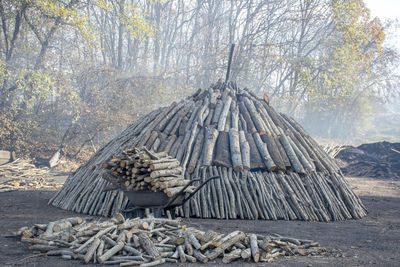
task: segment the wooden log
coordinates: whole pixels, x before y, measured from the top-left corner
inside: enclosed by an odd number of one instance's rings
[[[99,246],[97,247],[96,256],[98,258],[102,256],[104,251],[105,244],[104,240],[101,239],[100,242]]]
[[[176,135],[177,125],[180,125],[181,122],[184,117],[188,114],[191,109],[190,102],[188,102],[182,109],[177,112],[171,120],[166,126],[162,132],[166,134],[167,135]]]
[[[251,252],[254,262],[258,262],[260,258],[260,253],[257,242],[257,236],[255,234],[251,234],[249,235],[250,239],[250,244]]]
[[[147,234],[143,233],[139,233],[139,236],[138,234],[140,244],[145,251],[150,255],[153,260],[157,260],[157,259],[161,258],[161,255],[157,248],[154,245],[154,244],[148,236]]]
[[[281,134],[281,133],[278,128],[272,120],[267,111],[263,105],[256,105],[257,109],[261,114],[261,116],[264,122],[267,126],[272,136],[276,136]]]
[[[315,166],[317,171],[321,172],[326,170],[324,166],[320,161],[320,158],[316,155],[314,150],[298,131],[295,131],[293,132],[295,136],[296,137],[307,152]]]
[[[200,111],[202,107],[198,104],[196,102],[195,107],[195,108],[189,106],[190,109],[193,109],[193,112],[191,112],[190,117],[191,118],[187,119],[187,123],[182,123],[180,124],[185,124],[185,127],[181,130],[185,130],[182,132],[186,132],[191,130],[190,128],[191,126],[198,116],[198,114]],[[183,122],[185,122],[184,118],[182,121]]]
[[[178,160],[172,160],[174,161],[163,162],[150,164],[150,168],[152,171],[166,169],[174,169],[180,166],[180,164]]]
[[[253,122],[247,109],[243,101],[241,101],[238,103],[240,112],[243,119],[242,121],[245,122],[245,123],[247,127],[247,132],[253,134],[251,133],[257,132],[257,131],[256,127],[255,127]]]
[[[286,170],[286,167],[284,162],[282,158],[278,148],[275,140],[271,135],[267,134],[264,134],[260,136],[263,142],[267,144],[267,147],[270,154],[277,167],[278,170],[282,170],[282,171]]]
[[[249,204],[247,200],[243,189],[242,190],[243,182],[240,180],[244,177],[243,176],[242,174],[237,175],[235,171],[233,174],[236,186],[236,188],[238,192],[237,198],[239,199],[239,195],[241,201],[237,204],[240,205],[241,205],[244,218],[251,219],[255,219],[255,217],[253,214]]]
[[[215,108],[217,104],[217,101],[220,95],[220,91],[218,90],[219,91],[214,91],[211,93],[209,106],[212,108]]]
[[[249,170],[251,165],[250,162],[250,147],[248,142],[247,141],[244,131],[239,131],[239,135],[240,149],[243,166],[243,167],[245,170]]]
[[[248,248],[241,251],[241,258],[247,260],[245,259],[249,259],[252,255],[251,252],[251,248]]]
[[[308,160],[307,158],[299,148],[299,146],[298,145],[294,143],[293,139],[289,136],[288,135],[288,140],[297,157],[300,161],[304,169],[310,172],[315,171],[315,167],[313,163]]]
[[[232,238],[241,234],[242,234],[242,232],[237,230],[238,231],[234,231],[226,235],[217,242],[215,244],[216,247],[220,246],[222,244],[228,240],[232,239]]]
[[[248,182],[249,177],[245,176],[244,176],[241,181],[242,185],[241,189],[242,189],[243,194],[249,206],[248,214],[249,213],[253,214],[252,215],[252,218],[257,219],[258,219],[259,215],[259,213],[256,205],[253,198],[252,198],[251,194],[248,189],[250,185],[249,180]]]
[[[231,107],[231,128],[236,129],[234,130],[239,131],[239,112],[237,106],[234,104],[232,104]]]
[[[293,168],[297,173],[301,173],[304,174],[305,172],[305,171],[299,160],[296,155],[287,138],[285,135],[281,135],[279,138],[279,140],[285,150],[286,154],[288,157]]]
[[[186,260],[190,261],[188,262],[196,263],[197,261],[198,260],[194,257],[190,255],[186,254],[185,255]]]
[[[158,136],[159,132],[157,131],[153,131],[150,136],[146,143],[145,144],[146,147],[151,148]]]
[[[229,143],[229,134],[226,132],[219,132],[215,147],[215,158],[213,162],[216,166],[232,167],[231,158],[229,151],[230,144]]]
[[[100,231],[95,235],[93,236],[83,244],[81,246],[74,250],[75,253],[78,253],[88,246],[94,239],[99,238],[100,238],[105,234],[117,228],[117,226],[110,226]]]
[[[184,138],[185,137],[180,135],[175,141],[170,150],[169,155],[172,157],[176,157],[178,150],[179,149],[182,142]]]
[[[114,255],[116,254],[123,249],[124,245],[125,244],[121,241],[119,241],[116,245],[107,251],[100,257],[98,259],[99,263],[103,263]]]
[[[280,142],[279,139],[280,136],[275,136],[277,137],[273,137],[278,149],[282,159],[287,170],[291,168],[291,164],[286,152],[284,148]]]
[[[154,179],[155,178],[161,177],[164,176],[178,175],[182,173],[182,168],[178,167],[180,168],[168,169],[166,169],[154,171],[151,172],[150,177]]]
[[[253,133],[253,137],[258,150],[261,156],[261,158],[269,171],[272,171],[276,170],[277,167],[275,163],[272,159],[269,153],[265,143],[261,140],[260,135],[257,133]]]
[[[224,105],[221,99],[218,99],[214,112],[213,117],[211,121],[211,124],[216,125],[217,125],[223,108],[224,106]]]
[[[207,126],[212,124],[211,122],[215,111],[214,108],[210,108],[209,111],[208,115],[206,119],[203,124],[203,126]]]
[[[176,179],[174,180],[167,181],[165,182],[161,182],[157,183],[157,186],[161,189],[165,189],[171,187],[185,186],[186,185],[189,183],[189,180]]]
[[[193,252],[193,256],[198,260],[203,263],[208,263],[208,258],[198,250],[196,249],[194,249]]]
[[[211,204],[214,201],[213,198],[214,197],[212,191],[213,191],[212,186],[213,188],[214,184],[209,183],[205,186],[206,188],[206,195],[205,193],[206,200],[210,202],[210,203],[208,206],[209,212],[209,216],[210,214],[211,218],[215,218],[216,214],[216,212],[214,208],[215,206]],[[209,166],[211,167],[206,168],[206,172],[207,174],[205,178],[212,176],[214,176],[213,167]]]
[[[228,168],[221,168],[223,169],[218,172],[223,174],[221,176],[220,174],[221,179],[225,186],[225,190],[227,193],[227,200],[226,202],[229,207],[230,213],[230,218],[235,219],[237,218],[236,199],[235,194],[234,196],[233,190],[231,184],[229,180],[229,175],[227,169]]]
[[[183,168],[186,168],[187,164],[192,153],[192,150],[194,141],[198,134],[200,129],[197,124],[197,122],[195,122],[190,133],[190,137],[189,140],[186,145],[185,154],[182,161],[181,159],[181,161]]]
[[[171,197],[175,195],[181,191],[184,187],[185,186],[180,186],[178,187],[173,187],[164,189],[164,192],[168,195],[166,196]],[[195,189],[195,187],[194,186],[190,186],[186,188],[184,192],[189,193],[193,192]]]
[[[268,205],[265,199],[265,195],[263,191],[262,184],[258,181],[256,173],[249,173],[249,178],[248,180],[251,185],[250,187],[249,185],[250,192],[253,197],[255,203],[259,214],[260,214],[261,219],[267,220],[271,220],[273,218],[270,216],[271,212],[269,210]]]
[[[219,209],[219,205],[217,193],[217,183],[216,179],[215,179],[211,181],[210,184],[212,200],[210,204],[210,206],[213,206],[213,211],[214,209],[215,216],[217,219],[222,218]],[[218,172],[214,172],[213,175],[218,175]]]
[[[203,105],[199,112],[197,119],[198,125],[202,127],[204,126],[204,122],[206,119],[209,113],[209,99],[207,98],[205,98],[203,102]]]
[[[234,179],[233,171],[230,167],[228,170],[228,180],[232,189],[233,194],[236,201],[235,210],[236,216],[239,216],[240,219],[244,219],[244,216],[242,208],[242,197],[240,191],[238,190],[236,181]]]
[[[181,263],[185,263],[186,261],[186,254],[184,253],[184,249],[183,245],[179,245],[178,247],[177,245],[177,249],[180,260]]]
[[[265,210],[265,206],[262,198],[262,194],[261,194],[257,184],[256,185],[255,179],[252,173],[250,172],[249,171],[247,180],[248,184],[247,188],[249,189],[250,196],[253,200],[255,204],[256,209],[261,219],[270,219],[267,214]]]
[[[242,114],[239,113],[239,131],[244,131],[246,133],[248,132],[247,125],[247,124],[242,115]]]
[[[245,237],[244,233],[240,233],[240,234],[234,236],[230,239],[229,239],[224,242],[219,246],[212,251],[211,252],[207,257],[209,260],[213,260],[222,254],[227,249],[232,246],[236,243],[242,241]]]
[[[84,257],[84,260],[86,264],[89,263],[89,262],[95,253],[97,249],[100,244],[101,243],[99,238],[95,238],[92,243],[90,247],[88,249]]]
[[[227,116],[229,112],[232,101],[232,99],[229,95],[226,99],[222,110],[218,121],[218,131],[224,131],[225,127],[225,124],[227,120]]]
[[[55,222],[54,226],[53,227],[53,232],[58,232],[68,229],[72,228],[72,225],[70,221],[66,220],[62,220],[62,221]]]
[[[222,260],[223,263],[227,264],[237,259],[241,258],[242,249],[236,249],[227,254],[224,254],[224,256]]]
[[[186,249],[188,255],[193,256],[193,246],[191,244],[187,235],[186,234],[184,238],[186,239],[185,240],[184,245]]]
[[[187,168],[187,171],[190,175],[194,171],[198,161],[200,158],[200,154],[202,150],[203,146],[204,134],[204,128],[203,128],[199,130],[199,133],[195,141],[195,143],[192,152]]]
[[[200,249],[201,245],[193,233],[189,232],[188,234],[188,238],[190,242],[193,246],[196,249]]]
[[[283,129],[284,128],[284,124],[283,124],[281,116],[271,107],[269,105],[263,104],[263,105],[267,112],[269,116],[272,120],[274,123],[278,128],[279,130],[279,127]]]
[[[263,162],[261,158],[261,156],[258,150],[253,137],[251,134],[247,134],[246,137],[246,141],[247,139],[250,149],[250,168],[253,169],[261,169],[265,168],[265,164]]]
[[[281,184],[282,184],[285,191],[286,191],[287,199],[291,204],[291,206],[294,212],[296,213],[297,217],[303,220],[307,220],[310,218],[309,217],[301,206],[296,195],[296,194],[289,183],[286,181],[285,176],[283,173],[279,173],[280,178],[279,180]]]
[[[163,132],[163,131],[166,126],[177,112],[185,105],[185,101],[181,101],[180,103],[176,104],[174,102],[172,106],[173,106],[172,110],[171,110],[165,114],[159,123],[157,123],[157,130],[161,131],[159,132]],[[175,104],[175,106],[173,105]]]
[[[165,147],[163,142],[160,147],[161,150],[166,152],[169,153],[171,149],[177,138],[176,134],[168,137],[168,141],[165,143]]]
[[[259,114],[256,109],[253,102],[249,98],[245,97],[244,96],[243,101],[245,104],[253,122],[258,132],[260,133],[266,130],[267,127],[265,125]]]
[[[234,170],[238,172],[243,171],[243,166],[240,148],[239,134],[237,130],[233,128],[231,128],[229,132],[229,137],[230,151],[232,163]]]
[[[207,126],[206,129],[205,141],[203,150],[202,154],[203,156],[202,165],[205,166],[209,166],[212,164],[214,149],[215,143],[217,139],[218,135],[218,131],[212,126]]]

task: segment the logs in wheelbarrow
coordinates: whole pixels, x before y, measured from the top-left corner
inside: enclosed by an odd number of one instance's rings
[[[141,211],[147,208],[153,209],[154,215],[157,218],[161,217],[161,211],[164,210],[164,211],[171,210],[182,205],[191,198],[205,185],[210,181],[214,179],[221,178],[218,176],[212,176],[199,185],[193,192],[186,196],[185,190],[195,182],[200,181],[200,179],[193,179],[186,185],[177,193],[170,198],[166,193],[162,192],[156,192],[148,190],[142,191],[128,191],[124,190],[124,194],[128,197],[129,201],[128,207],[126,209],[122,209],[121,211],[125,217],[131,217],[134,212]],[[172,211],[171,214],[175,214]]]

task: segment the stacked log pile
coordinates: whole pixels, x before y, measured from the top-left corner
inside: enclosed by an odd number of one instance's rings
[[[99,151],[69,179],[56,196],[50,201],[52,205],[73,211],[99,215],[109,216],[126,206],[127,200],[123,193],[113,192],[100,192],[110,183],[101,179],[104,172],[101,164],[119,151],[134,147],[143,147],[156,152],[164,151],[179,161],[185,180],[200,178],[204,181],[207,177],[218,175],[222,178],[206,184],[183,208],[177,208],[176,213],[181,216],[191,216],[205,218],[271,219],[324,221],[354,219],[365,217],[366,211],[360,200],[354,193],[345,180],[338,166],[306,132],[300,125],[291,118],[277,112],[269,105],[268,98],[260,99],[253,95],[251,91],[239,89],[234,83],[218,83],[205,90],[200,90],[180,102],[154,111],[133,124]]]
[[[120,155],[114,155],[107,161],[102,164],[102,167],[108,170],[103,174],[103,178],[111,183],[111,184],[102,190],[105,191],[120,189],[127,191],[139,191],[150,190],[156,192],[163,191],[169,198],[182,190],[189,182],[189,180],[185,180],[182,174],[182,169],[178,160],[171,157],[165,152],[161,152],[155,153],[150,151],[144,147],[140,149],[135,147],[121,151]],[[184,192],[190,193],[194,191],[195,187],[189,185]]]
[[[4,192],[16,190],[31,190],[42,189],[53,190],[61,188],[62,183],[56,182],[54,178],[50,177],[52,176],[49,169],[45,167],[41,168],[38,168],[30,162],[26,160],[18,159],[15,161],[1,165],[0,166],[0,192]]]
[[[236,260],[243,260],[249,262],[270,262],[280,257],[298,255],[302,256],[311,255],[319,255],[327,253],[326,249],[320,246],[318,242],[274,235],[247,234],[240,231],[235,231],[228,234],[223,234],[210,230],[205,232],[192,227],[188,227],[182,224],[180,220],[162,219],[131,219],[125,220],[122,215],[117,214],[116,218],[101,222],[85,220],[79,217],[68,218],[46,224],[36,224],[30,228],[26,227],[21,228],[16,234],[21,236],[21,241],[29,244],[29,249],[50,256],[58,256],[67,260],[80,260],[85,263],[118,264],[122,266],[153,266],[169,262],[173,263],[196,262],[207,263],[221,257],[223,263],[229,263]]]

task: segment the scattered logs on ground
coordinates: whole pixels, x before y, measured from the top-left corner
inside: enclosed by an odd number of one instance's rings
[[[174,263],[195,262],[207,263],[221,257],[223,263],[229,263],[236,260],[241,260],[255,262],[271,262],[279,257],[297,255],[303,256],[308,255],[321,255],[328,251],[317,242],[276,235],[247,234],[240,231],[235,231],[228,234],[223,234],[210,230],[205,232],[182,224],[181,220],[175,220],[159,218],[129,219],[125,220],[120,213],[115,218],[101,222],[89,218],[84,220],[79,217],[68,218],[46,224],[36,224],[31,227],[23,227],[16,234],[21,236],[21,241],[29,244],[29,249],[50,256],[59,256],[67,260],[80,260],[86,263],[115,264],[122,266],[153,266],[169,262]]]
[[[102,179],[104,171],[101,164],[121,150],[143,146],[152,151],[158,152],[164,151],[181,163],[184,178],[189,181],[199,177],[203,181],[209,177],[219,175],[221,179],[214,180],[206,185],[182,207],[175,209],[178,215],[205,218],[260,219],[271,219],[324,221],[355,219],[366,216],[366,209],[345,180],[338,166],[306,132],[300,125],[291,118],[277,112],[263,99],[258,98],[247,89],[241,90],[233,83],[218,83],[205,90],[200,90],[186,99],[167,107],[156,110],[138,120],[100,150],[84,165],[79,168],[66,182],[61,190],[49,201],[52,205],[77,212],[95,215],[111,216],[120,209],[126,207],[128,201],[122,192],[112,191],[102,192],[110,183]]]
[[[47,167],[38,168],[27,160],[17,159],[15,161],[1,165],[0,166],[0,192],[3,192],[15,190],[23,190],[46,189],[57,189],[61,188],[62,184],[55,181],[55,179],[51,177],[53,175]]]
[[[102,167],[108,170],[103,174],[103,178],[111,183],[111,184],[102,190],[107,191],[118,189],[122,189],[128,191],[135,191],[150,190],[156,192],[163,191],[169,198],[180,192],[190,181],[183,178],[182,169],[178,160],[171,157],[165,152],[161,152],[155,153],[150,151],[144,147],[140,149],[135,147],[121,151],[120,155],[114,155],[107,161],[102,164]],[[195,187],[189,185],[184,192],[189,193],[194,191]]]

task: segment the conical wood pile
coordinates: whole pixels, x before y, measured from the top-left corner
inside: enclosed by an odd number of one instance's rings
[[[210,182],[191,199],[184,207],[177,210],[180,215],[208,218],[272,219],[323,221],[355,219],[365,216],[366,211],[360,200],[348,185],[336,164],[304,130],[301,126],[292,119],[275,111],[268,103],[268,99],[259,99],[249,91],[239,89],[233,84],[218,83],[207,90],[200,90],[193,95],[168,107],[158,109],[138,120],[100,150],[84,165],[79,168],[66,182],[61,190],[49,201],[52,205],[73,211],[97,215],[109,216],[127,205],[128,201],[121,191],[101,192],[109,183],[102,178],[104,170],[101,166],[110,156],[124,149],[144,146],[156,152],[165,151],[171,156],[179,160],[184,171],[185,179],[206,178],[218,174],[222,178]]]

